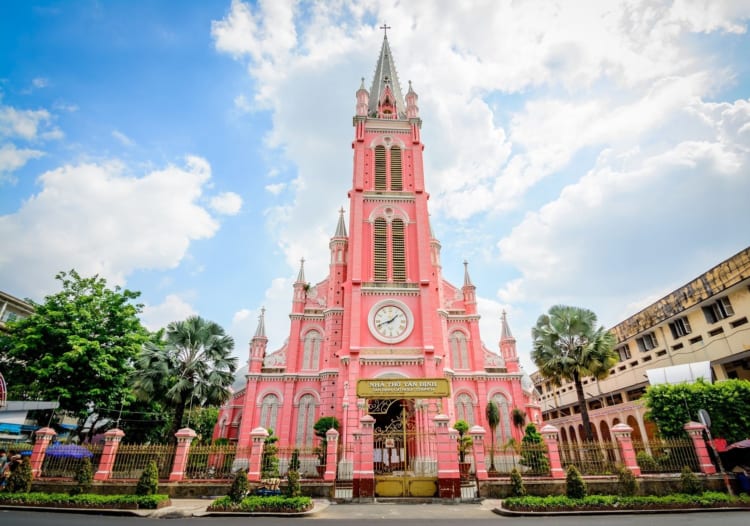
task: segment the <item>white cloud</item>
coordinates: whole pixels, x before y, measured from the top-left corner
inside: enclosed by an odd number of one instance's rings
[[[18,149],[14,144],[5,144],[0,147],[0,183],[11,178],[12,173],[26,164],[29,160],[38,158],[44,155],[42,151],[30,149]]]
[[[287,187],[286,183],[277,183],[275,184],[270,184],[265,186],[265,190],[272,194],[273,195],[278,195]]]
[[[17,137],[28,140],[32,140],[36,138],[39,130],[51,121],[51,114],[46,110],[18,110],[12,107],[0,105],[0,137]]]
[[[124,146],[131,147],[135,145],[135,142],[129,137],[123,133],[117,130],[112,130],[112,136],[119,142]]]
[[[211,198],[210,203],[211,208],[218,213],[225,215],[236,215],[240,210],[242,206],[242,198],[237,194],[233,192],[225,192]]]
[[[199,157],[187,157],[184,167],[170,166],[136,177],[130,174],[124,165],[117,161],[95,164],[67,165],[39,176],[40,192],[26,200],[17,212],[0,217],[0,236],[4,241],[4,248],[0,256],[0,271],[6,278],[5,286],[21,295],[38,297],[54,288],[54,275],[61,270],[74,268],[84,275],[100,274],[114,284],[123,284],[127,275],[137,269],[165,269],[177,267],[185,256],[192,241],[213,237],[219,225],[205,209],[197,204],[211,176],[210,165]]]
[[[36,88],[43,88],[48,86],[50,81],[46,78],[41,77],[37,77],[32,80],[32,85]]]
[[[155,331],[161,328],[165,328],[170,322],[184,320],[189,317],[198,314],[192,305],[176,294],[168,294],[162,303],[157,305],[144,305],[143,311],[141,315],[141,320],[144,326],[151,331]]]
[[[244,113],[250,112],[253,110],[252,106],[245,96],[241,94],[235,97],[234,102],[235,107],[239,110]]]

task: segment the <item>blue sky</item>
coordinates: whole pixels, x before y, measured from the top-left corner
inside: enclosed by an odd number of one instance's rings
[[[484,342],[496,350],[500,311],[507,310],[526,370],[534,370],[528,357],[530,326],[555,302],[591,307],[606,326],[616,323],[750,244],[750,122],[749,1],[404,2],[76,1],[4,1],[0,11],[0,290],[39,301],[57,288],[54,273],[72,268],[142,292],[145,324],[154,329],[195,313],[220,323],[236,338],[236,354],[244,360],[260,307],[265,305],[271,349],[279,347],[287,335],[291,288],[300,257],[306,257],[306,277],[313,282],[325,277],[329,239],[351,181],[351,117],[361,76],[369,87],[385,21],[403,89],[411,79],[419,98],[433,227],[443,246],[443,273],[460,284],[465,258],[478,289]]]

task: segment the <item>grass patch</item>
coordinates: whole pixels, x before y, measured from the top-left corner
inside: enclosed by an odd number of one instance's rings
[[[155,509],[170,502],[169,495],[150,495],[146,496],[128,495],[105,495],[85,494],[71,495],[64,493],[47,493],[34,492],[30,493],[0,493],[0,504],[53,507],[113,509]]]
[[[308,497],[262,496],[249,496],[244,498],[239,502],[234,502],[228,495],[217,499],[208,507],[208,511],[229,512],[237,511],[246,512],[289,513],[297,513],[310,510],[313,506],[312,499]]]
[[[744,495],[733,497],[727,494],[718,492],[706,492],[698,495],[676,494],[665,496],[629,496],[607,495],[590,495],[580,499],[574,499],[564,496],[553,496],[539,497],[535,496],[515,497],[508,498],[503,501],[503,508],[514,511],[533,511],[540,512],[563,511],[593,511],[616,510],[647,510],[670,509],[733,507],[750,507],[750,497]]]

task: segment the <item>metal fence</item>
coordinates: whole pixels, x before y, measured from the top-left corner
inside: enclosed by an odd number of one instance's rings
[[[237,445],[195,445],[190,448],[185,470],[185,478],[191,480],[224,480],[232,478],[235,471],[246,467],[246,463],[241,460],[235,463],[235,459],[246,459],[249,455],[249,450],[237,452]]]
[[[568,466],[574,466],[582,475],[609,475],[617,473],[617,467],[620,460],[619,448],[616,442],[610,441],[585,441],[583,442],[564,442],[560,444],[560,449],[561,461],[563,469],[567,470]]]
[[[324,450],[320,447],[301,446],[297,447],[293,446],[279,447],[274,444],[266,444],[261,463],[261,478],[268,478],[285,477],[290,467],[296,467],[301,477],[307,479],[322,478],[325,471],[325,464],[326,460]]]
[[[699,471],[699,464],[692,441],[691,439],[651,439],[647,443],[633,440],[633,446],[636,452],[636,459],[642,473],[679,473],[686,465],[693,471]]]
[[[98,444],[96,445],[91,444],[79,445],[69,444],[71,445],[52,446],[47,449],[42,465],[40,478],[62,478],[73,479],[78,471],[84,464],[84,458],[88,458],[91,464],[91,471],[96,473],[101,457],[103,446]]]
[[[115,460],[111,476],[112,479],[138,479],[150,461],[155,461],[157,466],[160,481],[168,479],[172,468],[176,447],[175,445],[134,445],[124,444],[119,446]]]

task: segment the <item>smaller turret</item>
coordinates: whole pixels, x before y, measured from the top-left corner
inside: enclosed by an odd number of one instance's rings
[[[516,341],[512,334],[507,320],[507,316],[504,309],[501,316],[501,326],[500,349],[501,355],[505,361],[506,367],[508,372],[519,372],[519,363],[516,348]]]
[[[356,115],[366,117],[368,109],[369,101],[369,92],[365,89],[364,80],[364,76],[361,79],[361,85],[356,94],[357,103],[356,108]]]
[[[265,332],[265,324],[264,320],[265,308],[263,307],[258,318],[258,325],[254,335],[250,343],[250,351],[249,370],[252,372],[261,372],[267,348],[268,339]]]
[[[304,258],[301,258],[300,263],[300,267],[297,278],[293,286],[294,291],[292,311],[294,313],[303,313],[306,297],[306,290],[308,286],[305,280],[304,269]]]
[[[465,269],[464,276],[464,283],[462,289],[467,314],[476,314],[476,288],[471,281],[468,271],[468,261],[464,260],[464,265]]]

